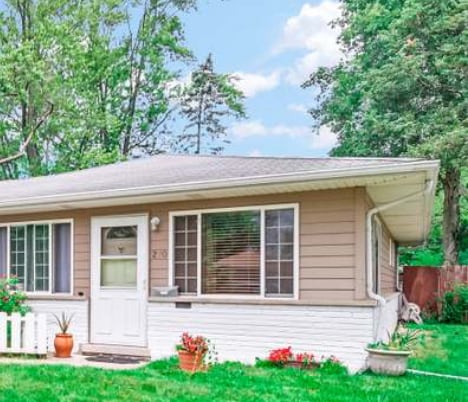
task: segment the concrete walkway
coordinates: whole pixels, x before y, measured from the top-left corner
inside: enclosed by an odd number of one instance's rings
[[[9,358],[11,357],[0,357],[0,364],[13,364],[36,365],[67,365],[81,367],[92,367],[104,369],[119,370],[129,370],[139,368],[144,366],[149,363],[144,361],[136,363],[124,364],[102,362],[88,361],[86,356],[79,354],[75,354],[70,358],[56,358],[53,354],[49,354],[46,358],[41,359],[37,358],[17,357]]]

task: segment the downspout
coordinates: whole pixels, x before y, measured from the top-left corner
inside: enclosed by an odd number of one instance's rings
[[[373,264],[372,241],[372,219],[378,213],[396,206],[411,199],[427,194],[431,192],[434,184],[433,180],[428,180],[424,189],[388,203],[374,208],[368,211],[366,215],[366,250],[367,256],[366,260],[367,262],[366,266],[367,270],[367,293],[369,298],[377,301],[379,305],[383,305],[387,302],[383,297],[373,291]]]

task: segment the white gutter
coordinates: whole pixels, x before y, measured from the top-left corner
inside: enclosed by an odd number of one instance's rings
[[[372,241],[372,220],[375,215],[380,212],[394,207],[402,203],[417,197],[428,194],[433,190],[434,180],[428,180],[424,189],[388,203],[374,208],[368,211],[366,217],[366,250],[367,256],[366,260],[367,262],[366,266],[367,270],[367,293],[369,298],[377,301],[380,305],[384,305],[386,301],[383,297],[373,291],[373,264]]]

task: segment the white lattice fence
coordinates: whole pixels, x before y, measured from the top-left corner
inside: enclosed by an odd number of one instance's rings
[[[23,316],[17,312],[10,315],[2,312],[0,314],[0,354],[30,354],[45,355],[47,352],[47,332],[46,315],[29,313]]]

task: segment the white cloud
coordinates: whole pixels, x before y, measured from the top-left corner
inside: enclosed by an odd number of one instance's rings
[[[288,110],[296,112],[303,114],[307,113],[308,109],[305,105],[301,104],[292,103],[287,106]]]
[[[260,121],[256,120],[257,121],[249,121],[236,123],[231,127],[231,131],[234,136],[238,138],[243,138],[257,136],[263,136],[267,134],[267,130],[265,126]]]
[[[322,126],[317,134],[311,127],[304,125],[294,125],[290,126],[281,124],[267,126],[259,120],[255,120],[255,121],[235,123],[231,128],[231,133],[239,139],[243,139],[251,137],[263,137],[270,136],[275,137],[298,138],[302,138],[306,139],[310,146],[310,149],[319,150],[327,150],[331,148],[335,145],[337,140],[336,135],[332,132],[328,126]]]
[[[289,69],[285,77],[286,81],[293,85],[297,85],[303,83],[312,72],[319,66],[331,66],[337,63],[342,55],[336,42],[339,32],[337,28],[333,29],[329,23],[340,15],[340,8],[338,1],[325,0],[318,4],[305,4],[301,9],[298,15],[289,18],[284,26],[281,38],[272,51],[276,54],[284,53],[289,50],[298,49],[305,49],[307,53],[295,61],[294,66]]]
[[[304,136],[311,132],[310,128],[306,126],[289,126],[280,124],[271,126],[270,127],[266,126],[259,120],[235,123],[231,128],[231,133],[236,137],[241,139],[249,137],[275,136],[296,137]]]
[[[249,153],[249,156],[254,157],[258,157],[263,156],[262,152],[257,149],[255,149]]]
[[[333,133],[329,127],[325,125],[320,127],[318,134],[315,133],[311,138],[311,148],[316,150],[323,149],[330,149],[337,144],[337,137],[335,133]]]
[[[233,74],[237,79],[233,83],[243,92],[246,97],[252,97],[261,92],[268,91],[277,87],[280,83],[281,75],[279,71],[273,71],[272,73],[268,74],[237,72]]]
[[[275,136],[281,136],[293,138],[298,137],[303,137],[308,135],[311,131],[310,127],[306,126],[299,126],[275,125],[266,130],[270,133]]]

